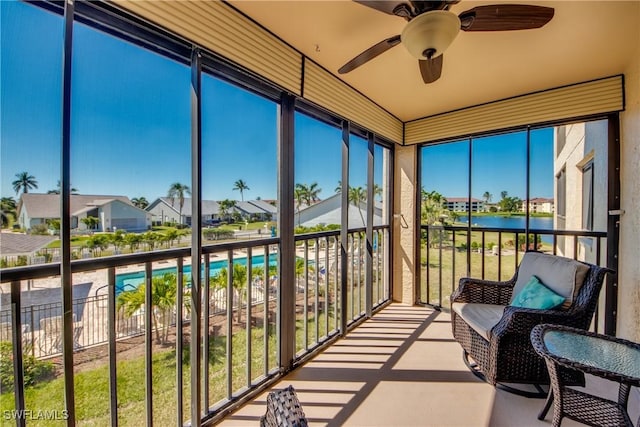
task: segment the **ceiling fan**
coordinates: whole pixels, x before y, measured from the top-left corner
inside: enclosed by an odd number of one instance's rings
[[[424,83],[431,83],[439,79],[442,71],[443,53],[453,41],[460,30],[469,32],[476,31],[508,31],[541,28],[554,17],[554,8],[530,5],[502,4],[478,6],[456,15],[448,10],[451,6],[460,2],[460,0],[449,0],[433,1],[411,0],[406,2],[355,0],[355,2],[390,15],[394,15],[406,19],[408,22],[401,34],[385,39],[369,48],[345,64],[338,70],[339,74],[348,73],[395,46],[402,43],[412,55],[419,60],[419,67]]]

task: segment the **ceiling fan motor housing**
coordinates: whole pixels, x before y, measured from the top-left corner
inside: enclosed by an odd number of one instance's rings
[[[434,58],[442,54],[454,40],[460,30],[461,22],[457,15],[451,12],[442,10],[431,11],[426,12],[412,19],[405,27],[401,35],[401,41],[411,55],[420,60]]]

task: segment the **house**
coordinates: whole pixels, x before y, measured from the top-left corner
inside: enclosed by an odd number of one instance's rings
[[[269,210],[263,209],[261,205],[256,204],[252,201],[240,201],[235,203],[235,210],[241,214],[244,219],[249,220],[259,220],[263,221],[268,220],[273,216],[272,210],[276,210],[274,206],[270,207],[274,209],[266,208]]]
[[[180,206],[180,202],[178,198],[160,197],[153,201],[146,209],[152,216],[153,224],[173,223],[191,225],[192,221],[191,198],[184,198],[182,208]],[[219,210],[220,212],[219,203],[211,200],[202,200],[202,221],[220,219]]]
[[[134,206],[127,196],[97,195],[80,195],[72,194],[70,197],[71,229],[88,230],[82,219],[88,217],[95,217],[99,220],[96,231],[111,231],[115,229],[120,229],[128,231],[138,231],[147,230],[151,225],[151,216],[145,211]],[[60,219],[60,194],[51,194],[26,193],[21,196],[17,209],[18,215],[18,224],[27,231],[37,224],[46,224],[49,220]]]
[[[300,210],[300,212],[295,214],[295,226],[313,227],[318,225],[341,224],[342,204],[341,194],[336,194],[332,196]],[[365,201],[359,207],[352,203],[348,204],[348,220],[349,228],[362,228],[366,226],[366,219],[367,205]],[[377,204],[374,208],[374,226],[383,225],[382,207]]]
[[[444,204],[447,209],[453,212],[469,212],[469,199],[460,197],[451,197],[447,198]],[[475,198],[471,198],[471,212],[480,212],[484,211],[485,207],[484,208],[485,202],[481,200]]]
[[[154,224],[169,223],[176,223],[190,225],[192,224],[192,208],[191,198],[184,198],[182,209],[181,211],[178,198],[160,197],[153,201],[146,209],[152,216],[152,220]],[[275,206],[260,200],[248,201],[235,202],[235,207],[228,211],[229,216],[235,212],[248,219],[254,220],[270,220],[277,212]],[[221,220],[220,202],[209,200],[202,200],[202,221]]]
[[[533,198],[529,200],[529,204],[528,208],[530,213],[554,213],[554,198]],[[521,208],[522,212],[526,212],[527,206],[527,202],[523,200]]]

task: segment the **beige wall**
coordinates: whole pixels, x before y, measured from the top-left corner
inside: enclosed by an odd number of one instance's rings
[[[640,45],[635,53],[631,58],[630,63],[625,72],[625,83],[626,109],[621,115],[621,207],[625,212],[620,221],[619,289],[618,298],[619,303],[617,335],[640,343],[640,264],[637,259],[640,248],[640,170],[640,114]]]
[[[416,218],[415,195],[417,179],[417,146],[402,147],[398,146],[395,152],[394,207],[393,227],[394,232],[393,253],[393,300],[407,304],[415,304],[414,274],[415,270],[415,231]],[[401,212],[403,217],[399,217]]]

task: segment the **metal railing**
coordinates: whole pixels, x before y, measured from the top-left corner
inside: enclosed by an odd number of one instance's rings
[[[537,250],[603,266],[607,265],[607,232],[529,229],[528,236],[525,229],[454,226],[433,226],[421,225],[420,274],[420,301],[434,306],[450,308],[449,298],[462,277],[475,277],[487,280],[507,280],[512,278],[523,255],[526,250]],[[595,328],[599,325],[598,312],[596,312]]]
[[[91,398],[108,403],[106,420],[119,419],[144,423],[148,416],[139,407],[146,407],[158,421],[178,418],[187,423],[189,417],[190,389],[189,360],[191,322],[189,269],[190,247],[71,261],[71,271],[74,285],[90,285],[90,292],[72,301],[73,330],[63,330],[59,264],[53,263],[2,269],[1,281],[11,285],[11,293],[1,295],[7,303],[0,312],[0,341],[11,341],[15,361],[21,361],[26,355],[57,360],[70,334],[73,340],[75,376],[84,376],[84,371],[106,366],[110,388],[91,390],[91,396],[84,396],[76,389],[76,403]],[[201,340],[203,349],[200,382],[203,417],[226,411],[260,386],[280,375],[280,307],[278,295],[281,290],[277,262],[280,250],[280,238],[268,238],[260,240],[229,242],[202,247],[202,283],[210,284],[201,288]],[[296,236],[295,258],[297,262],[295,307],[287,308],[296,312],[296,358],[301,358],[330,343],[332,338],[341,333],[342,315],[352,325],[365,316],[365,297],[367,288],[372,294],[371,306],[377,307],[389,300],[389,262],[390,228],[374,227],[372,245],[366,245],[365,229],[348,232],[347,264],[341,264],[340,231],[332,231]],[[53,410],[65,407],[63,400],[46,402],[56,407],[43,407],[26,393],[20,365],[16,364],[15,406],[0,408],[4,410],[23,409]],[[54,301],[34,302],[30,292],[47,287]],[[142,289],[142,305],[124,299],[125,290]],[[135,384],[144,385],[144,392],[131,401]],[[341,314],[340,301],[348,300],[347,311]],[[174,387],[164,387],[167,376],[174,379]],[[372,270],[370,284],[365,280],[367,268]],[[134,285],[126,281],[132,277],[141,282]],[[343,287],[343,273],[348,280],[346,292]],[[64,378],[56,378],[58,386],[62,387]],[[135,376],[135,380],[125,380],[126,375]],[[157,398],[163,405],[152,404]],[[163,278],[167,272],[174,278]],[[151,300],[150,310],[144,305]]]

